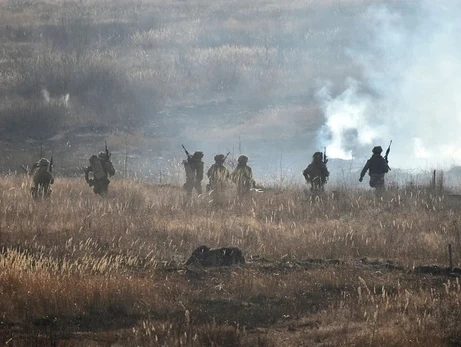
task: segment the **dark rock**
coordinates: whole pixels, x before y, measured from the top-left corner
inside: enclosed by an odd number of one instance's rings
[[[240,249],[236,247],[224,247],[217,249],[211,249],[204,244],[193,251],[192,255],[187,261],[184,265],[194,265],[199,266],[210,267],[229,266],[235,264],[244,264],[245,260]]]

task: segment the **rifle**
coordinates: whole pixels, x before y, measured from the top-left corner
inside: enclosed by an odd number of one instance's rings
[[[323,159],[323,163],[326,164],[327,164],[328,161],[327,156],[326,147],[324,147]]]
[[[49,171],[51,174],[54,165],[53,163],[54,159],[53,156],[53,152],[52,152],[49,165]]]
[[[111,155],[108,149],[107,145],[107,141],[105,139],[105,152],[108,159],[109,159]]]
[[[191,157],[192,157],[183,144],[182,143],[182,148],[183,148],[189,160]]]
[[[391,140],[389,145],[386,151],[384,158],[388,164],[388,157],[390,152],[392,141],[393,140]]]
[[[225,162],[230,153],[229,151],[224,158],[223,163]]]

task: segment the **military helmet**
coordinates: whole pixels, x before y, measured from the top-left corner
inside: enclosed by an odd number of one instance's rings
[[[223,163],[225,158],[224,154],[216,154],[214,158],[215,162]]]
[[[372,149],[372,153],[377,154],[381,154],[383,150],[381,146],[376,146]]]
[[[249,162],[248,161],[248,157],[245,155],[241,155],[240,157],[239,155],[238,162],[238,163],[242,163],[241,164]]]
[[[314,159],[319,158],[321,161],[323,158],[323,153],[321,152],[315,152],[313,155],[313,157]]]
[[[106,153],[106,152],[101,151],[101,152],[98,153],[98,158],[106,160],[108,159],[108,157]]]
[[[49,161],[45,158],[41,158],[38,163],[38,166],[41,167],[48,167],[49,165]]]
[[[203,152],[199,151],[196,151],[192,156],[192,158],[197,159],[202,159],[204,155]]]

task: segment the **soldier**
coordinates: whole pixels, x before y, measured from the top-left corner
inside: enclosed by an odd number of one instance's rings
[[[383,190],[385,182],[384,180],[384,176],[389,170],[388,162],[385,158],[381,156],[383,150],[381,146],[377,146],[372,149],[373,156],[366,162],[364,167],[361,172],[359,180],[361,183],[363,180],[363,178],[367,171],[369,171],[370,180],[369,183],[372,188],[376,188],[378,192],[378,190]]]
[[[232,181],[237,185],[237,192],[239,196],[241,196],[249,192],[253,188],[255,187],[255,181],[253,180],[252,169],[247,165],[248,157],[242,154],[238,159],[238,164],[232,173],[231,176]]]
[[[219,154],[214,157],[215,163],[209,169],[207,173],[207,177],[209,178],[209,183],[207,186],[207,191],[212,190],[216,192],[220,192],[224,190],[226,183],[230,176],[228,169],[224,165],[224,163],[226,158],[223,154]]]
[[[50,185],[54,183],[54,178],[50,170],[51,168],[50,163],[46,158],[41,158],[38,162],[34,164],[31,170],[31,174],[36,168],[38,170],[34,173],[33,180],[34,185],[31,189],[32,194],[33,198],[45,197],[49,197],[52,191]]]
[[[325,163],[323,159],[323,152],[315,152],[313,155],[313,159],[312,161],[303,172],[303,176],[304,176],[307,182],[311,184],[311,191],[323,191],[329,176],[329,172]]]
[[[186,174],[186,182],[183,186],[187,193],[187,197],[191,197],[193,189],[195,188],[198,194],[202,194],[202,190],[201,181],[203,180],[204,166],[202,159],[204,155],[202,151],[196,151],[192,156],[188,155],[188,159],[183,161],[184,166]]]
[[[110,153],[106,152],[100,152],[98,156],[92,155],[89,160],[90,164],[85,170],[85,179],[91,188],[92,186],[95,194],[103,195],[107,194],[110,181],[107,176],[112,176],[116,173],[112,163],[110,159]],[[89,172],[93,172],[93,177],[91,180],[89,177]]]

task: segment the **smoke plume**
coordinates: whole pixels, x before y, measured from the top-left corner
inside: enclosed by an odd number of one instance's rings
[[[374,145],[387,146],[389,140],[394,139],[391,166],[403,168],[423,168],[461,164],[461,137],[458,133],[461,126],[461,47],[459,43],[461,2],[454,0],[439,2],[427,0],[412,3],[412,7],[371,6],[362,16],[360,24],[370,39],[357,41],[349,50],[349,55],[360,66],[363,77],[361,81],[349,79],[343,92],[333,96],[328,85],[317,93],[326,119],[319,138],[320,145],[327,145],[331,157],[346,159],[369,156]]]

